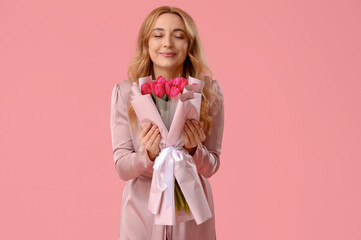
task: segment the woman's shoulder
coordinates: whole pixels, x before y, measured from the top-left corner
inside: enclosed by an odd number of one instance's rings
[[[126,79],[120,81],[116,83],[115,82],[114,88],[121,92],[122,95],[124,95],[128,93],[129,94],[131,90],[132,86],[132,84],[130,80]]]
[[[212,85],[213,91],[223,99],[223,94],[219,81],[215,79],[212,79]]]
[[[112,95],[114,96],[112,97],[117,99],[119,97],[123,99],[126,103],[128,101],[131,90],[132,84],[130,80],[126,79],[124,79],[114,84],[113,88],[113,92]]]
[[[122,91],[123,93],[123,91],[127,91],[131,89],[132,84],[131,84],[130,80],[126,79],[120,81],[116,83],[115,82],[114,88],[116,88]]]

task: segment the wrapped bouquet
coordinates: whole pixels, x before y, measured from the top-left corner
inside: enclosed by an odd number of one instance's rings
[[[183,127],[187,119],[194,119],[198,121],[200,116],[201,96],[203,85],[203,81],[189,76],[190,79],[178,78],[167,80],[160,76],[155,80],[150,76],[139,78],[139,85],[133,82],[131,97],[131,103],[138,118],[142,126],[150,122],[158,127],[162,138],[160,144],[161,151],[155,161],[153,175],[148,204],[148,208],[155,216],[155,224],[166,225],[173,225],[177,223],[194,219],[198,225],[212,217],[211,211],[207,200],[195,165],[193,159],[184,148],[184,134]]]

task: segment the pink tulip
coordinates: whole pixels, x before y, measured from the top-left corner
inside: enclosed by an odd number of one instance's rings
[[[142,85],[141,88],[142,95],[148,94],[152,93],[151,92],[150,84],[148,83],[146,83]]]
[[[154,88],[156,84],[153,80],[152,82],[149,83],[151,91],[154,92]]]
[[[163,98],[166,92],[165,89],[165,84],[163,83],[164,84],[160,83],[156,83],[158,84],[155,84],[154,89],[154,91],[153,91],[155,95],[159,98]]]
[[[175,86],[172,86],[170,92],[169,96],[171,97],[175,97],[180,93],[180,89]]]
[[[163,76],[162,78],[161,74],[156,80],[156,83],[161,83],[165,84],[167,82]]]
[[[173,85],[174,83],[174,86],[178,87],[179,89],[183,80],[182,79],[184,78],[174,78]]]
[[[169,82],[172,86],[173,85],[174,79],[169,79],[168,83]]]
[[[165,83],[165,90],[168,97],[170,97],[170,93],[172,85],[172,83],[168,81]]]
[[[188,80],[186,79],[184,80],[183,80],[180,86],[180,90],[182,94],[183,92],[183,90],[186,85],[188,85]]]

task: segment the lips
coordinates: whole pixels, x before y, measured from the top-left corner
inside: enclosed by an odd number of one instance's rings
[[[160,54],[167,57],[169,57],[174,56],[176,54],[173,52],[164,52]]]

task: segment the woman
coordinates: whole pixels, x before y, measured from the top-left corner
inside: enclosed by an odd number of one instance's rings
[[[205,58],[196,26],[191,17],[179,8],[164,6],[153,10],[145,19],[140,29],[138,36],[136,54],[128,69],[128,79],[114,85],[111,101],[111,126],[112,144],[115,167],[120,178],[127,182],[123,192],[119,233],[119,239],[130,239],[134,240],[157,239],[188,239],[207,240],[216,239],[214,209],[211,187],[207,178],[216,173],[219,168],[224,119],[223,96],[218,82],[212,78],[212,73]],[[157,126],[140,126],[129,99],[132,82],[137,82],[140,77],[151,76],[156,80],[161,74],[167,81],[180,75],[185,78],[191,76],[204,81],[202,98],[200,122],[192,121],[187,121],[184,127],[184,147],[193,158],[205,193],[212,212],[212,218],[198,225],[192,220],[169,226],[154,224],[154,215],[147,209],[154,162],[160,151],[159,145],[161,137]]]

